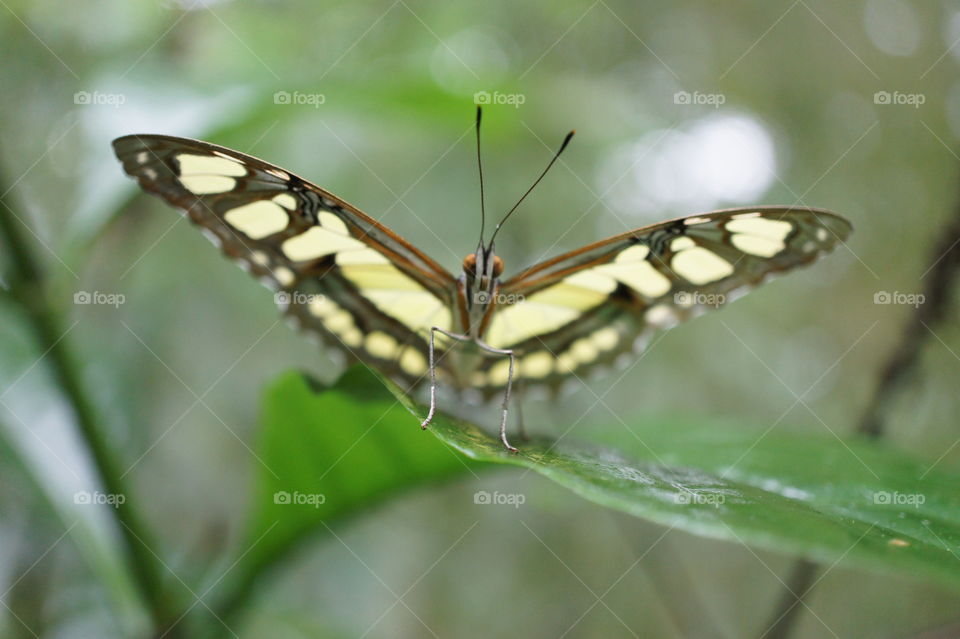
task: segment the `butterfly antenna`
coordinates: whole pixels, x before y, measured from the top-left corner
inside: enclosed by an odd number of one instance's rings
[[[507,213],[496,226],[491,239],[490,245],[491,247],[498,232],[505,222],[540,182],[557,160],[565,149],[574,135],[576,130],[572,130],[567,134],[558,150],[543,171],[530,187],[517,202]]]
[[[480,132],[482,113],[482,107],[478,104],[476,112],[476,138],[477,158],[480,184],[481,214],[481,222],[480,243],[482,244],[485,231],[485,215],[484,192],[483,172],[482,167],[480,137]]]

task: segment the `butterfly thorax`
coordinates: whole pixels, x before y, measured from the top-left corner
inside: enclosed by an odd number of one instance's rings
[[[465,333],[476,339],[480,338],[486,326],[485,320],[490,311],[494,308],[499,288],[499,277],[503,270],[503,260],[495,255],[493,245],[485,249],[481,244],[476,252],[469,255],[463,260],[463,273],[460,279],[461,304],[466,314],[463,329]]]

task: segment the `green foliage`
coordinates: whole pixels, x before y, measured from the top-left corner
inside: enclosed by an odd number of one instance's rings
[[[952,565],[960,540],[960,500],[953,489],[958,479],[930,472],[901,454],[871,442],[772,434],[759,441],[735,424],[667,418],[640,422],[633,433],[646,444],[628,455],[614,449],[541,439],[522,446],[520,454],[508,454],[498,441],[473,424],[440,415],[430,429],[439,440],[473,460],[527,467],[599,504],[688,532],[832,562],[843,559],[876,568],[908,570],[960,585],[960,574]],[[418,436],[417,423],[400,405],[419,417],[424,411],[389,382],[392,396],[367,369],[355,367],[331,389],[317,395],[299,375],[284,375],[266,395],[263,460],[274,463],[282,477],[263,472],[252,540],[267,532],[271,541],[262,544],[252,560],[257,561],[308,530],[406,487],[466,470],[464,466],[434,441]],[[329,499],[319,507],[273,504],[275,490],[324,493]]]
[[[318,393],[304,376],[293,372],[282,375],[265,391],[258,456],[261,462],[251,525],[243,548],[248,548],[224,597],[228,612],[234,609],[238,600],[246,596],[263,570],[292,552],[313,533],[328,530],[329,525],[363,511],[395,495],[428,483],[473,471],[477,465],[420,430],[404,408],[367,369],[358,366],[345,373],[335,385]]]

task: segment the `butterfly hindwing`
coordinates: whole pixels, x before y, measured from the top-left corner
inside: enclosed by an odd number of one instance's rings
[[[447,271],[400,237],[344,201],[287,171],[236,151],[198,141],[167,136],[135,135],[115,139],[114,148],[125,169],[143,188],[183,210],[223,252],[277,292],[277,301],[294,321],[349,356],[366,361],[411,387],[427,374],[427,336],[431,325],[451,329],[454,279]]]
[[[788,271],[817,259],[845,240],[851,230],[850,223],[826,211],[805,208],[757,207],[722,211],[669,221],[616,236],[530,267],[502,284],[484,339],[493,347],[513,349],[519,356],[518,375],[526,381],[556,386],[571,375],[582,375],[629,352],[640,349],[651,333],[725,304],[774,275]],[[506,383],[507,364],[486,360],[472,378],[474,384],[490,395]]]

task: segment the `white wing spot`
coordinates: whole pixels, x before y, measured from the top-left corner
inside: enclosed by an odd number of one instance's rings
[[[355,327],[351,327],[340,335],[340,338],[343,343],[349,347],[354,348],[359,347],[363,340],[363,336],[360,330]]]
[[[321,225],[328,230],[336,233],[349,236],[349,233],[346,225],[340,217],[328,211],[321,211],[318,216]]]
[[[352,317],[349,312],[341,308],[338,308],[324,319],[324,324],[327,329],[336,334],[343,333],[354,327]]]
[[[298,205],[296,198],[291,193],[281,193],[272,198],[273,201],[283,207],[291,211],[297,209]]]
[[[681,252],[674,256],[671,263],[671,268],[684,278],[696,285],[701,285],[716,281],[728,276],[734,272],[733,265],[714,253],[702,247],[694,247]]]
[[[375,331],[366,336],[364,342],[364,348],[371,354],[378,358],[388,360],[393,359],[397,354],[399,347],[397,340],[390,335],[382,331]]]
[[[693,225],[703,224],[711,221],[711,218],[705,217],[689,217],[684,220],[684,224],[688,226]]]
[[[591,342],[601,351],[607,351],[611,350],[616,346],[620,339],[620,334],[614,327],[607,327],[600,329],[593,333],[590,337]]]
[[[578,361],[570,351],[563,353],[557,358],[557,365],[556,363],[557,372],[561,374],[565,374],[574,372],[578,366]]]
[[[647,322],[656,327],[661,328],[666,328],[674,324],[676,321],[675,313],[670,307],[664,304],[659,304],[646,311],[645,318]]]
[[[792,230],[793,226],[790,222],[779,220],[773,220],[765,218],[753,218],[749,219],[736,219],[726,223],[725,227],[728,231],[755,235],[779,241],[784,240]]]
[[[587,289],[605,294],[612,292],[616,287],[616,282],[611,278],[598,273],[594,270],[586,270],[577,272],[565,278],[563,282],[579,288]]]
[[[596,346],[587,338],[581,338],[573,343],[569,351],[574,360],[580,363],[585,364],[592,362],[598,357],[599,353]]]
[[[294,283],[296,278],[293,272],[287,266],[277,266],[272,272],[279,284],[284,287],[288,287]]]
[[[523,358],[520,364],[520,370],[522,375],[526,377],[540,379],[547,377],[552,372],[554,361],[552,356],[548,353],[544,351],[538,351]]]
[[[634,245],[620,252],[615,259],[615,263],[625,263],[640,262],[645,260],[649,254],[650,251],[648,246],[641,244],[634,244]]]
[[[488,378],[491,385],[496,386],[501,386],[506,384],[508,380],[510,362],[508,357],[499,361],[491,367],[488,373]]]
[[[252,239],[257,240],[281,231],[287,227],[289,220],[287,213],[279,206],[269,200],[260,200],[232,209],[224,215],[224,220],[234,228],[245,234]]]
[[[756,256],[768,258],[772,257],[785,249],[785,244],[781,241],[759,236],[741,233],[737,233],[732,236],[731,243],[738,249],[745,253]]]
[[[315,226],[302,233],[284,241],[281,247],[285,255],[293,261],[303,261],[316,259],[329,254],[365,248],[363,244],[357,240],[331,231],[323,227]]]
[[[331,301],[325,296],[316,296],[309,301],[308,309],[310,313],[316,317],[321,318],[327,317],[339,310],[339,306],[335,303]]]
[[[682,236],[683,237],[678,237],[672,240],[670,247],[672,251],[677,252],[690,248],[695,247],[696,243],[692,239],[688,237]]]
[[[409,347],[404,350],[399,359],[399,364],[402,370],[410,375],[415,376],[423,375],[428,369],[428,362],[422,353],[414,348]],[[476,384],[481,387],[484,384]],[[476,372],[482,375],[479,371]]]
[[[644,295],[653,298],[658,297],[668,292],[671,287],[671,281],[656,269],[646,260],[637,262],[608,264],[596,268],[598,270],[614,278]]]
[[[180,175],[184,176],[191,175],[211,175],[241,177],[247,174],[247,170],[244,165],[233,159],[204,155],[181,154],[177,156],[180,169]]]
[[[350,265],[361,265],[390,264],[389,260],[379,252],[369,248],[358,248],[355,250],[348,250],[338,253],[336,259],[337,264],[341,266]]]
[[[196,176],[182,176],[178,178],[182,185],[189,191],[195,195],[199,195],[221,193],[233,190],[236,184],[235,178],[220,176],[198,175]]]

